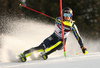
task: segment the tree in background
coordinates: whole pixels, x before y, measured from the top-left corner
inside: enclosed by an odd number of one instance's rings
[[[100,35],[100,29],[99,28],[100,26],[99,25],[100,25],[99,17],[100,18],[100,13],[99,10],[100,10],[100,1],[99,0],[82,0],[80,1],[80,5],[81,7],[80,7],[81,11],[80,11],[80,14],[81,16],[77,16],[77,21],[79,18],[80,22],[82,21],[82,24],[79,25],[80,26],[80,28],[82,27],[82,28],[84,28],[84,29],[80,29],[86,32],[86,33],[89,33],[89,35],[96,35],[99,36]],[[79,12],[78,10],[77,12]],[[85,27],[85,28],[84,27]]]

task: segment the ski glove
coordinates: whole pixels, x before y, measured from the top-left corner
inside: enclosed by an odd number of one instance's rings
[[[87,49],[83,46],[81,48],[84,55],[86,55],[88,53]]]

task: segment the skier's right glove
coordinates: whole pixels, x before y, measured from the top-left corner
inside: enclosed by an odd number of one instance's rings
[[[81,48],[84,55],[86,55],[88,53],[87,49],[83,46]]]

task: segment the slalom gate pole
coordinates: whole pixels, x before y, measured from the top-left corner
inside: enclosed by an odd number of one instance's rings
[[[56,19],[50,16],[43,13],[31,8],[21,4],[18,5],[21,6],[33,11],[40,14],[50,18],[56,20]]]
[[[59,23],[61,22],[59,21],[55,18],[43,13],[31,8],[21,4],[18,5],[28,9],[40,14],[50,18],[57,21]]]
[[[64,35],[63,26],[63,22],[62,9],[62,0],[60,0],[60,10],[61,22],[62,34],[62,38],[64,51],[64,55],[66,58],[66,53],[65,46]]]

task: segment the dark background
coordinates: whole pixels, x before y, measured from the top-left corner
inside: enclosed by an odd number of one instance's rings
[[[18,17],[19,19],[23,17],[26,18],[38,19],[43,21],[46,20],[46,21],[54,23],[54,20],[53,20],[42,15],[32,11],[23,7],[20,7],[19,4],[22,3],[22,4],[34,9],[46,14],[52,16],[52,17],[56,17],[60,16],[60,6],[59,4],[60,0],[0,0],[0,34],[1,34],[5,32],[4,29],[7,29],[7,18],[12,17]],[[77,21],[75,22],[77,26],[79,29],[79,30],[83,36],[90,38],[96,38],[100,37],[100,0],[62,0],[63,2],[63,8],[65,7],[69,7],[73,9],[73,20]]]

